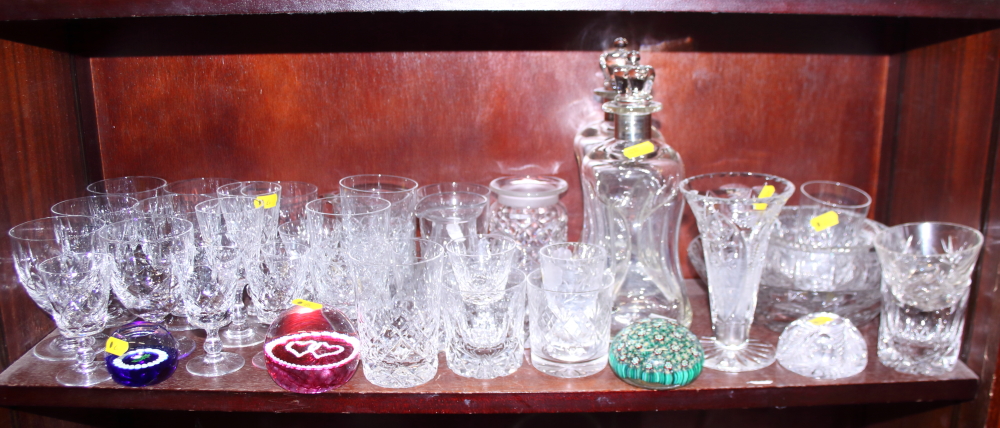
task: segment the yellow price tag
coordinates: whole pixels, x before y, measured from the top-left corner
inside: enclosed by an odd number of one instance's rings
[[[278,194],[273,194],[257,196],[254,202],[255,208],[272,208],[277,206],[278,200]]]
[[[775,189],[773,185],[765,185],[761,190],[757,198],[766,198],[771,197],[775,193]],[[767,209],[767,203],[754,203],[753,206],[754,210],[762,211]]]
[[[834,318],[827,316],[818,316],[813,318],[809,321],[809,322],[815,325],[820,326],[821,326],[834,320]]]
[[[130,345],[126,341],[113,337],[109,337],[106,342],[106,346],[105,350],[106,352],[117,356],[121,356],[128,351]]]
[[[655,145],[650,141],[647,141],[628,147],[623,150],[623,155],[630,159],[631,159],[651,153],[655,151]]]
[[[834,211],[828,211],[824,213],[816,216],[810,220],[810,224],[815,231],[818,232],[822,231],[839,224],[839,215]]]
[[[292,303],[299,306],[304,307],[308,309],[317,310],[321,309],[324,305],[317,303],[313,302],[302,299],[294,299]]]

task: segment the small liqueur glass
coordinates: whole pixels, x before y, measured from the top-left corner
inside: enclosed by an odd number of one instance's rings
[[[103,366],[95,361],[94,336],[104,330],[107,319],[107,311],[110,294],[110,284],[116,273],[110,267],[111,263],[109,254],[93,252],[89,253],[65,253],[40,263],[38,269],[44,284],[45,293],[51,305],[53,317],[60,329],[73,337],[81,339],[78,343],[76,364],[57,373],[56,380],[59,384],[66,386],[91,386],[110,379],[110,375]]]
[[[97,248],[96,237],[98,230],[106,224],[98,218],[85,216],[59,216],[32,220],[18,225],[10,229],[8,233],[10,240],[14,265],[19,280],[25,290],[39,308],[52,315],[52,306],[44,290],[44,285],[38,265],[48,259],[70,252],[94,252]],[[42,340],[33,349],[33,353],[37,358],[48,361],[74,360],[82,339],[60,329],[60,335]]]
[[[374,247],[379,250],[360,253],[351,252],[350,270],[357,287],[358,326],[362,345],[362,362],[366,379],[373,384],[388,388],[407,388],[423,384],[431,380],[437,374],[439,343],[437,339],[440,319],[440,290],[444,249],[438,244],[428,240],[412,238],[404,241],[395,240],[383,241]]]
[[[340,180],[340,196],[361,196],[378,197],[391,202],[390,217],[390,231],[394,239],[407,239],[415,237],[416,227],[414,219],[414,211],[417,201],[416,191],[419,185],[416,181],[409,178],[378,174],[364,174],[345,177]]]
[[[129,196],[139,200],[145,199],[151,197],[156,196],[163,192],[167,184],[163,178],[144,176],[127,176],[102,180],[88,185],[86,189],[90,194],[101,195],[112,194]]]
[[[566,242],[568,229],[568,217],[566,209],[559,201],[559,196],[568,189],[567,183],[561,178],[550,176],[514,176],[497,178],[490,183],[490,188],[497,196],[497,201],[491,206],[489,233],[508,235],[525,247],[527,254],[526,266],[530,271],[538,267],[538,250],[548,244]]]
[[[479,236],[473,235],[469,237],[453,239],[447,242],[445,246],[448,254],[448,260],[455,277],[459,289],[464,292],[489,292],[503,289],[516,262],[518,253],[521,249],[520,245],[513,239],[507,236],[498,234],[490,234]]]
[[[354,253],[359,256],[381,249],[377,246],[389,237],[389,222],[391,203],[383,198],[364,196],[360,197],[337,196],[315,200],[307,204],[307,226],[310,243],[312,266],[314,273],[314,297],[317,302],[336,309],[346,314],[350,319],[357,319],[357,303],[355,287],[348,274],[348,253]]]
[[[212,239],[198,248],[192,262],[193,272],[183,294],[185,305],[188,310],[188,318],[191,323],[206,330],[206,338],[204,342],[205,355],[193,358],[185,365],[188,372],[198,376],[215,377],[238,371],[245,363],[244,357],[233,353],[224,352],[218,330],[229,322],[229,312],[235,304],[234,295],[243,284],[240,279],[239,272],[243,264],[243,250],[236,245],[228,244],[211,244]]]
[[[777,176],[745,172],[725,172],[699,175],[682,180],[679,187],[694,212],[701,238],[706,268],[714,337],[700,340],[706,356],[704,367],[716,370],[730,372],[754,371],[768,366],[775,361],[775,346],[749,337],[761,277],[773,225],[782,208],[795,189],[793,183]]]
[[[954,368],[959,356],[972,275],[984,240],[983,234],[975,229],[955,224],[935,222],[900,224],[884,230],[875,238],[875,247],[882,266],[882,307],[878,343],[878,358],[883,364],[900,372],[933,376],[949,372]]]
[[[167,194],[196,194],[213,197],[217,195],[218,188],[227,185],[238,182],[238,180],[227,178],[220,178],[203,177],[177,181],[170,183],[165,187],[164,192]]]
[[[113,223],[101,229],[98,236],[105,250],[110,253],[116,274],[112,289],[123,305],[145,321],[162,324],[172,310],[173,296],[184,287],[191,272],[191,255],[194,243],[194,226],[190,221],[175,217],[146,215],[127,220]]]
[[[265,245],[260,254],[258,262],[247,268],[247,275],[250,280],[248,290],[257,310],[257,317],[259,322],[266,325],[272,324],[279,314],[291,306],[294,299],[301,298],[304,278],[309,266],[308,261],[309,247],[302,244],[277,242]],[[265,356],[262,350],[251,359],[255,367],[265,369]]]

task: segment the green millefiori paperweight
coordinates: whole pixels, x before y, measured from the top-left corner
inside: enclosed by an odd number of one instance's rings
[[[671,319],[648,318],[636,322],[626,327],[615,336],[610,345],[610,365],[615,374],[625,382],[642,388],[662,390],[674,388],[689,384],[701,373],[704,360],[704,354],[697,337],[686,328]]]

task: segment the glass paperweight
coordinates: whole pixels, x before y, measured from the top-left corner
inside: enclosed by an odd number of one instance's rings
[[[491,206],[490,225],[490,233],[507,235],[522,244],[527,252],[527,259],[522,267],[529,271],[538,267],[538,250],[547,244],[566,242],[568,229],[568,216],[565,206],[559,202],[559,196],[568,189],[567,183],[561,178],[549,176],[513,176],[497,178],[490,183],[490,188],[497,196],[497,201]]]
[[[836,379],[853,376],[864,370],[867,364],[867,345],[860,333],[848,319],[833,313],[820,312],[807,315],[791,323],[780,336],[777,349],[777,359],[780,365],[797,374],[818,379]]]
[[[686,328],[672,320],[666,319],[647,318],[631,324],[618,333],[611,343],[611,355],[609,362],[614,373],[626,383],[642,388],[662,390],[674,388],[689,384],[701,373],[704,360],[704,354],[697,337]]]
[[[342,386],[352,378],[357,370],[360,359],[360,344],[357,331],[347,316],[338,310],[307,302],[305,306],[296,305],[284,312],[270,325],[264,347],[266,369],[273,380],[281,387],[291,392],[316,394]]]
[[[178,358],[177,343],[169,331],[161,325],[143,321],[137,321],[118,328],[109,338],[105,362],[113,380],[121,385],[138,387],[156,384],[168,379],[175,371]]]

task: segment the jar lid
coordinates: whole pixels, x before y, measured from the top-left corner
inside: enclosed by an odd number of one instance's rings
[[[647,318],[626,326],[611,342],[611,356],[608,360],[614,373],[625,382],[635,386],[650,389],[670,389],[689,384],[701,373],[704,360],[704,353],[696,336],[674,320],[658,318]]]
[[[509,176],[495,179],[490,184],[490,189],[497,195],[499,204],[514,207],[539,207],[552,205],[557,203],[560,195],[568,189],[568,185],[565,180],[552,176]]]

